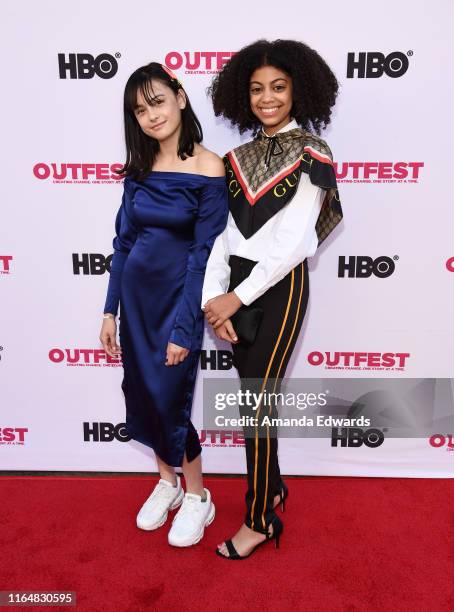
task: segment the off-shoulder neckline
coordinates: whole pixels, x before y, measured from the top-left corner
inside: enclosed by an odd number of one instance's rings
[[[225,176],[211,176],[200,174],[187,172],[171,171],[163,171],[151,170],[149,174],[147,175],[146,179],[150,178],[153,175],[169,175],[176,176],[174,175],[188,176],[192,176],[197,177],[202,179],[221,180],[225,180]]]

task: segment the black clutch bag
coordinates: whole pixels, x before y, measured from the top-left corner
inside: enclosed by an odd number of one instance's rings
[[[239,340],[246,345],[252,345],[256,338],[263,316],[263,309],[258,306],[247,306],[243,305],[239,309],[231,318],[232,323]]]

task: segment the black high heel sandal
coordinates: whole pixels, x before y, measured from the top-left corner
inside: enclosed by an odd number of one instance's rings
[[[234,546],[231,539],[225,541],[226,546],[229,554],[228,556],[223,555],[217,548],[216,550],[216,554],[221,557],[226,559],[237,560],[242,560],[247,558],[251,556],[255,551],[258,547],[270,540],[275,539],[275,548],[278,549],[279,547],[279,540],[281,535],[283,531],[283,524],[279,517],[275,516],[272,520],[268,526],[271,525],[273,526],[273,532],[271,535],[268,531],[266,534],[266,539],[255,546],[247,555],[243,556],[239,555]]]
[[[285,510],[285,500],[288,498],[289,492],[288,488],[285,483],[281,480],[280,490],[274,496],[279,495],[280,501],[273,507],[277,507],[280,503],[281,505],[281,509],[283,513]]]

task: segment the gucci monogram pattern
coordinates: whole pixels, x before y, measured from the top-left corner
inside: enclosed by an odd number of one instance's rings
[[[268,145],[269,146],[267,137],[260,132],[256,139],[237,148],[233,151],[240,169],[249,191],[252,196],[256,194],[263,186],[275,177],[282,173],[285,169],[295,163],[300,157],[303,151],[304,139],[302,130],[298,129],[294,129],[277,135],[277,140],[280,146],[283,150],[280,154],[276,154],[271,156],[269,167],[267,168],[265,164],[265,158]],[[280,150],[278,145],[277,150]]]
[[[342,219],[343,215],[332,160],[331,150],[325,141],[306,131],[298,128],[275,135],[276,143],[272,150],[268,166],[265,163],[268,147],[273,144],[261,131],[253,141],[237,147],[225,157],[228,171],[235,176],[242,187],[242,197],[230,195],[230,209],[241,232],[248,237],[257,231],[264,223],[287,203],[288,198],[276,198],[271,187],[291,173],[308,173],[312,183],[326,189],[326,195],[316,225],[316,231],[320,245]]]
[[[343,216],[339,196],[337,189],[330,189],[326,195],[316,225],[316,231],[318,239],[318,244],[319,246],[338,224],[342,219]]]

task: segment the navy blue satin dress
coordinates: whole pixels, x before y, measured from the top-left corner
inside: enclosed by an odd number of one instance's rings
[[[157,455],[169,465],[181,467],[185,451],[190,462],[202,452],[198,436],[190,419],[195,382],[204,329],[204,316],[201,306],[202,287],[206,265],[214,241],[226,225],[229,210],[225,177],[210,177],[188,173],[152,171],[142,182],[125,177],[122,202],[116,218],[116,232],[109,284],[104,312],[116,313],[120,302],[120,339],[124,371],[123,388],[126,405],[126,432],[132,438],[154,449]],[[165,366],[168,341],[190,350],[182,364]]]

